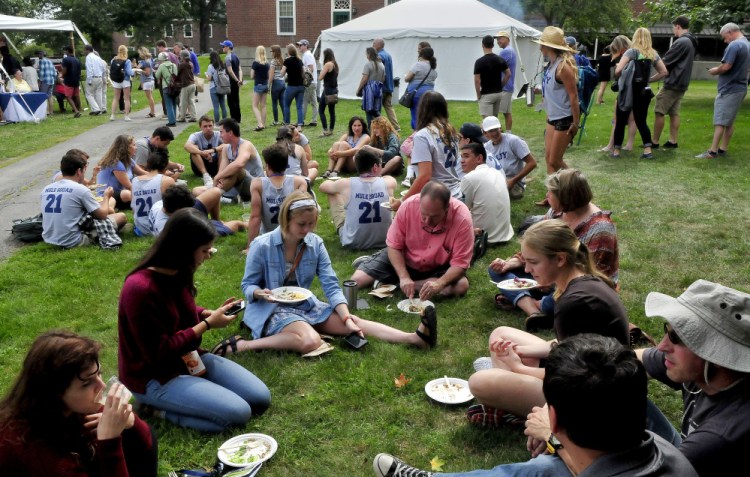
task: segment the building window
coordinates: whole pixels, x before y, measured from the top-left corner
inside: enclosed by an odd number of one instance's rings
[[[296,4],[295,0],[277,0],[277,35],[295,35],[296,31],[295,24]]]
[[[384,6],[386,6],[390,5],[399,1],[400,0],[385,0]]]
[[[170,38],[174,36],[174,28],[173,24],[169,24],[165,26],[164,31],[164,36],[168,38]]]
[[[332,16],[331,25],[336,26],[345,23],[351,19],[351,0],[332,0]]]
[[[192,38],[193,36],[193,30],[192,25],[193,24],[189,23],[183,25],[183,37],[186,38]]]
[[[132,38],[134,36],[134,32],[133,27],[128,27],[124,32],[124,36],[128,38]]]
[[[213,38],[213,26],[214,25],[210,24],[207,26],[209,27],[209,31],[208,36],[209,38]]]

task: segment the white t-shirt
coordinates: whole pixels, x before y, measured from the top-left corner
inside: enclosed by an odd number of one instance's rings
[[[472,171],[466,174],[460,184],[466,206],[470,209],[474,227],[481,228],[488,233],[490,243],[506,242],[512,238],[514,233],[510,221],[510,199],[507,187],[505,174],[500,170],[493,169],[485,164],[481,164]]]
[[[436,131],[431,133],[430,128],[423,128],[416,132],[413,138],[413,148],[411,158],[411,164],[416,165],[421,162],[432,162],[432,179],[445,185],[449,188],[453,197],[460,198],[461,194],[460,187],[460,182],[457,171],[460,167],[458,163],[458,142],[446,146],[438,136]]]
[[[141,230],[145,234],[149,234],[155,237],[159,235],[164,228],[169,217],[163,210],[163,201],[159,201],[154,203],[149,212],[149,220],[150,230]]]
[[[85,214],[91,213],[100,208],[100,204],[94,197],[90,190],[85,186],[69,179],[63,179],[47,186],[41,193],[41,209],[43,216],[43,240],[47,243],[67,248],[77,246],[80,242],[83,235],[77,224]]]
[[[134,223],[138,230],[148,235],[150,227],[149,212],[153,204],[162,200],[161,183],[163,176],[162,174],[158,174],[153,177],[148,179],[142,179],[139,177],[135,177],[132,182],[132,203]]]
[[[313,80],[311,84],[314,85],[317,83],[318,77],[317,66],[313,55],[308,49],[303,55],[302,60],[303,64],[306,68],[312,64],[312,72]]]
[[[496,169],[504,171],[506,177],[511,178],[515,177],[524,168],[525,164],[523,158],[530,154],[530,150],[526,142],[518,136],[508,133],[503,133],[501,142],[496,145],[489,141],[484,144],[486,150],[488,154],[487,161],[487,165]],[[522,180],[520,184],[525,185],[525,180]]]

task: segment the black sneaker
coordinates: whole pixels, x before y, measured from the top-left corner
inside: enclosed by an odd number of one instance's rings
[[[677,143],[673,143],[669,141],[667,141],[664,145],[663,147],[666,149],[674,149],[678,148],[678,144]]]
[[[399,459],[388,454],[382,453],[376,456],[373,461],[373,468],[376,476],[381,477],[433,477],[433,473],[415,468],[405,463]]]
[[[659,149],[660,145],[661,144],[656,143],[652,143],[651,146],[652,149]],[[665,143],[665,147],[667,147],[666,145]]]

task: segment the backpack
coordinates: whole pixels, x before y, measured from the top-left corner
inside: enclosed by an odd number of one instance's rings
[[[42,241],[43,226],[42,223],[42,215],[41,213],[35,216],[22,219],[13,220],[13,224],[11,230],[12,234],[19,240],[26,243],[30,243]]]
[[[638,57],[634,62],[633,83],[633,94],[642,94],[643,90],[648,86],[649,80],[651,74],[652,60],[646,58],[641,54],[639,52]]]
[[[169,83],[167,89],[167,93],[170,97],[175,98],[179,96],[181,92],[182,86],[176,74],[170,70],[170,78]]]
[[[579,100],[580,110],[582,112],[588,111],[588,105],[590,104],[591,98],[599,83],[599,77],[597,71],[590,66],[578,66],[578,76],[579,78],[577,88]]]
[[[125,60],[121,60],[116,58],[111,61],[110,67],[110,72],[109,74],[110,78],[113,82],[120,83],[125,80]]]
[[[225,68],[217,69],[214,80],[215,86],[215,90],[216,94],[221,94],[223,95],[231,93],[231,85],[230,78]]]

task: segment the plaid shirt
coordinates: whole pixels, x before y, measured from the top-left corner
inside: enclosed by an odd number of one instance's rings
[[[39,71],[39,80],[43,83],[49,85],[54,85],[57,77],[57,73],[52,62],[48,58],[43,58],[40,60]]]

